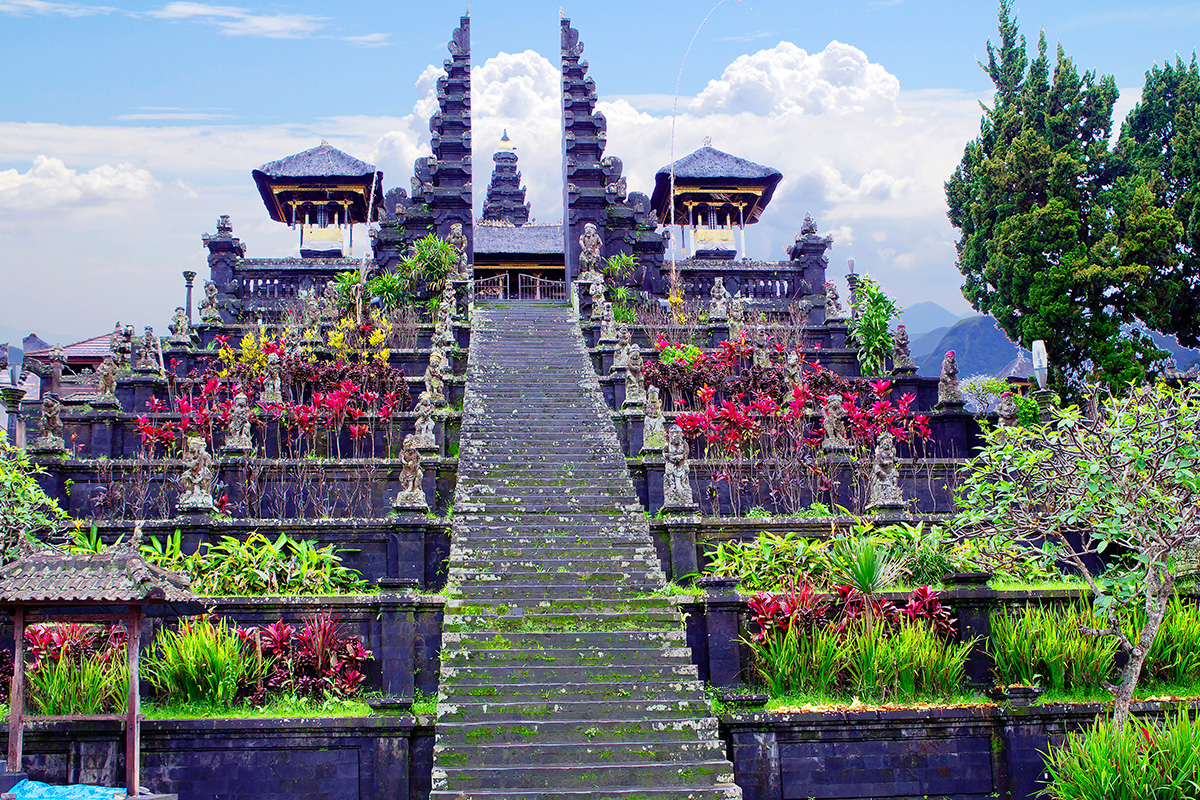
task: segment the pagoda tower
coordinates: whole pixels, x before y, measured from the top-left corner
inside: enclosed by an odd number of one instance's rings
[[[515,148],[505,130],[493,158],[494,166],[483,211],[483,220],[493,222],[504,222],[519,226],[528,223],[530,216],[530,204],[525,201],[526,190],[521,184],[521,174],[517,168],[518,158]]]

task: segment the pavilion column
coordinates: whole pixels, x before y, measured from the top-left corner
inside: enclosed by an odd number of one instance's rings
[[[14,644],[13,661],[13,672],[10,688],[10,708],[8,738],[8,761],[7,772],[9,776],[19,775],[21,771],[23,751],[23,722],[24,678],[24,656],[25,608],[16,606],[13,611]]]
[[[140,755],[140,704],[139,681],[139,657],[141,609],[138,605],[130,608],[127,626],[127,646],[129,677],[128,702],[126,724],[126,772],[127,796],[132,797],[139,795]]]

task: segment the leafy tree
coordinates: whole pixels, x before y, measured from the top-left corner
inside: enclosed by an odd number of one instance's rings
[[[901,309],[895,300],[889,296],[875,280],[865,275],[859,279],[854,292],[855,315],[850,322],[850,333],[858,350],[857,357],[864,374],[871,375],[881,375],[885,373],[886,360],[892,354],[893,342],[891,322],[900,317]]]
[[[1087,414],[1076,407],[1052,408],[1050,424],[994,430],[988,434],[988,444],[967,467],[954,528],[1042,552],[1048,541],[1059,548],[1058,557],[1069,561],[1088,583],[1105,628],[1084,632],[1114,638],[1127,657],[1117,685],[1105,685],[1114,695],[1114,723],[1119,729],[1127,721],[1135,687],[1176,590],[1177,577],[1189,571],[1200,543],[1200,388],[1174,389],[1161,383],[1136,386],[1122,397],[1106,392],[1095,397]],[[1102,573],[1095,567],[1098,554],[1128,553]]]
[[[1123,256],[1153,266],[1152,277],[1138,298],[1142,318],[1158,331],[1176,335],[1184,346],[1200,345],[1200,123],[1197,119],[1197,108],[1200,103],[1200,71],[1194,53],[1190,64],[1180,59],[1148,70],[1141,99],[1124,121],[1117,150],[1127,172],[1122,199],[1122,217],[1129,219],[1123,242]]]
[[[46,495],[38,484],[35,476],[45,471],[30,461],[25,451],[15,447],[0,439],[0,561],[6,561],[15,557],[14,548],[22,537],[33,537],[53,532],[68,516],[55,501]]]
[[[1039,35],[1037,56],[1030,60],[1008,0],[1000,0],[998,48],[988,43],[985,69],[997,89],[993,105],[984,108],[980,136],[966,145],[962,161],[945,185],[951,222],[959,231],[958,266],[965,279],[962,292],[976,310],[991,314],[1009,337],[1027,347],[1036,339],[1046,340],[1056,385],[1080,384],[1085,375],[1110,385],[1125,385],[1140,378],[1161,353],[1135,326],[1138,299],[1151,268],[1146,244],[1162,221],[1155,215],[1134,216],[1124,242],[1125,228],[1112,212],[1116,171],[1109,143],[1117,91],[1112,77],[1079,72],[1059,45],[1052,72],[1045,33]]]

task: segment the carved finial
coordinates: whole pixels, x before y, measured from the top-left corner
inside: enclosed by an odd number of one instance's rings
[[[712,143],[712,136],[705,136],[703,139],[703,147],[711,147]]]

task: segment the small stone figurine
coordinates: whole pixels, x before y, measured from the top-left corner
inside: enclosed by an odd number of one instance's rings
[[[321,323],[327,325],[335,323],[338,317],[338,290],[336,281],[328,280],[325,285],[321,297],[318,302],[318,317]]]
[[[954,351],[950,350],[945,354],[942,364],[938,387],[938,407],[952,407],[964,405],[964,398],[959,386],[958,369]]]
[[[425,389],[435,406],[444,406],[446,403],[444,387],[445,367],[445,358],[441,349],[436,347],[431,351],[429,364],[425,373]]]
[[[722,276],[714,277],[714,282],[710,294],[709,321],[728,321],[730,304],[732,296],[724,285]]]
[[[415,427],[415,446],[419,449],[428,449],[436,447],[434,412],[434,406],[429,392],[425,391],[420,394],[414,410],[417,416]]]
[[[786,357],[784,368],[784,372],[788,382],[794,386],[800,386],[803,382],[803,361],[800,356],[796,351],[790,351]]]
[[[261,401],[264,406],[277,405],[283,403],[282,391],[281,367],[277,353],[273,352],[268,354]]]
[[[825,307],[825,318],[826,324],[844,323],[848,316],[841,307],[839,293],[836,284],[831,281],[827,281],[824,285],[826,294]]]
[[[916,371],[916,366],[912,358],[911,353],[909,336],[904,325],[898,325],[893,337],[893,373],[910,373]]]
[[[182,345],[186,346],[191,344],[191,326],[187,317],[187,313],[183,307],[177,307],[174,312],[169,328],[171,335],[168,341],[173,345]]]
[[[399,511],[422,511],[427,512],[429,508],[422,485],[423,475],[420,455],[415,434],[408,434],[403,439],[400,457],[399,493],[393,503],[393,508]]]
[[[667,441],[665,422],[659,389],[655,385],[646,388],[646,406],[643,430],[643,444],[641,449],[643,453],[650,451],[655,452],[662,451]]]
[[[601,320],[601,327],[599,339],[599,344],[615,344],[617,340],[615,313],[614,307],[612,303],[605,302],[603,314]]]
[[[737,336],[744,327],[747,314],[747,299],[741,296],[740,293],[732,298],[729,307],[728,320],[731,336]]]
[[[688,448],[680,426],[672,424],[664,452],[665,465],[663,490],[664,496],[664,509],[695,507],[690,482],[690,468],[688,460]]]
[[[839,394],[831,394],[826,399],[822,408],[822,418],[823,431],[822,450],[826,452],[842,452],[850,449],[849,443],[846,432],[846,422],[847,414],[843,404],[843,397]]]
[[[999,426],[1003,428],[1014,428],[1018,426],[1019,409],[1011,391],[1006,391],[1001,394],[998,408],[999,422]]]
[[[251,419],[252,413],[249,407],[247,395],[240,391],[235,397],[234,405],[231,410],[226,430],[226,437],[223,450],[231,452],[245,452],[252,450],[251,431]]]
[[[630,345],[628,352],[628,362],[625,368],[625,396],[623,408],[634,408],[643,406],[646,400],[646,394],[643,373],[644,365],[639,346],[635,343]]]
[[[136,369],[144,371],[154,371],[158,369],[158,365],[156,357],[156,349],[157,341],[151,326],[146,326],[141,341],[141,349],[140,356]]]
[[[453,285],[450,281],[445,281],[439,305],[439,312],[444,320],[449,323],[457,316],[458,306],[456,292]]]
[[[622,323],[617,326],[616,343],[612,364],[610,372],[614,372],[623,371],[628,363],[628,354],[631,341],[631,335],[630,330],[627,324]]]
[[[181,511],[209,511],[213,510],[212,485],[213,475],[210,467],[211,457],[207,451],[204,437],[188,437],[183,458],[183,471],[179,480],[179,497],[176,507]]]
[[[51,393],[44,396],[42,403],[40,426],[41,431],[39,437],[34,444],[33,449],[40,451],[46,451],[61,452],[65,450],[65,443],[63,437],[63,426],[60,418],[61,404],[56,395]]]
[[[461,223],[452,223],[450,233],[446,238],[455,254],[454,274],[450,277],[461,278],[470,278],[467,250],[468,242]]]
[[[585,224],[583,234],[579,237],[580,253],[579,259],[580,267],[580,273],[577,280],[583,283],[590,283],[600,276],[603,243],[595,224],[590,222]]]
[[[876,443],[869,489],[868,509],[898,509],[904,507],[904,499],[899,484],[898,459],[894,439],[889,431],[883,430],[879,435]]]
[[[134,329],[132,325],[126,325],[123,329],[121,334],[119,346],[121,354],[121,357],[126,365],[132,365],[133,361],[133,351]]]
[[[97,368],[98,384],[96,397],[92,404],[107,406],[116,405],[118,401],[115,393],[117,368],[112,355],[107,355]]]
[[[606,303],[605,298],[605,285],[603,277],[597,274],[597,275],[590,285],[589,291],[592,301],[592,306],[590,318],[593,321],[598,321],[602,318],[603,312],[603,308]]]
[[[770,369],[772,365],[769,341],[765,326],[762,322],[756,324],[753,333],[753,366],[765,369]]]
[[[218,290],[216,284],[211,280],[205,282],[204,289],[205,296],[198,307],[199,317],[202,322],[213,323],[218,323],[222,321],[217,298]]]

